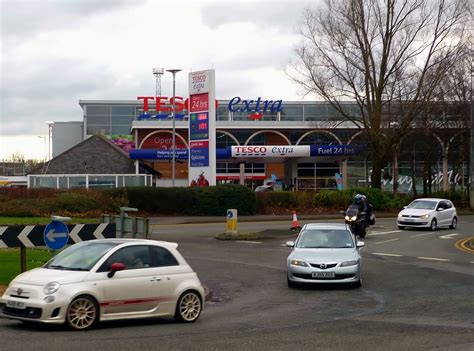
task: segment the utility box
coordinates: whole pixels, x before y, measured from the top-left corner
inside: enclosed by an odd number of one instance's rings
[[[128,237],[135,238],[142,238],[149,239],[150,235],[149,230],[149,219],[142,217],[129,217],[127,212],[136,212],[139,210],[135,208],[125,207],[120,207],[120,216],[114,215],[103,214],[100,219],[101,223],[112,223],[116,225],[117,237],[122,238]]]

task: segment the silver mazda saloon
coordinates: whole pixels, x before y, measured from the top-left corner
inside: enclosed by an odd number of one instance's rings
[[[314,223],[304,225],[295,242],[289,240],[286,245],[292,249],[287,259],[287,279],[289,287],[294,287],[303,283],[313,284],[316,283],[342,283],[350,285],[357,288],[361,286],[362,279],[361,272],[361,259],[360,250],[364,245],[362,241],[357,241],[354,235],[346,224],[322,223]]]

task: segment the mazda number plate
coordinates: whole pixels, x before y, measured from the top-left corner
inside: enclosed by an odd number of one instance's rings
[[[312,277],[315,278],[334,278],[335,276],[335,272],[312,272]]]

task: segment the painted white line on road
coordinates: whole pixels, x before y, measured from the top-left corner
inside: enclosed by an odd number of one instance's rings
[[[260,244],[263,242],[254,241],[242,240],[236,240],[235,242],[245,243]]]
[[[383,253],[372,253],[373,255],[386,256],[401,257],[404,255],[395,254]]]
[[[394,230],[396,231],[380,232],[376,232],[368,234],[368,236],[373,236],[384,235],[388,234],[401,232],[401,230]]]
[[[441,261],[451,261],[448,259],[435,258],[429,257],[418,257],[416,258],[426,260]]]
[[[384,243],[391,242],[399,240],[400,239],[390,239],[392,240],[388,240],[374,243],[376,244],[376,245]]]
[[[451,234],[443,235],[438,238],[443,239],[453,239],[454,236],[458,236],[460,234],[454,233]]]
[[[423,236],[436,234],[433,232],[429,232],[431,233],[424,233],[411,236],[409,237],[418,237]]]

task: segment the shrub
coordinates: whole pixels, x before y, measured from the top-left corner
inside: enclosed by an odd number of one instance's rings
[[[328,190],[323,190],[315,194],[314,198],[314,202],[315,206],[331,208],[346,208],[350,201],[353,196],[351,192],[347,190],[346,191]]]
[[[12,199],[14,200],[2,201],[0,203],[0,216],[13,217],[34,217],[40,215],[41,211],[37,207],[37,200],[33,199]]]
[[[174,215],[178,214],[195,215],[226,215],[226,210],[233,208],[237,209],[239,214],[246,215],[255,213],[255,195],[251,190],[241,185],[225,184],[215,186],[199,188],[185,188],[181,187],[169,188],[161,188],[139,187],[127,188],[129,206],[135,207],[142,211],[154,214],[170,214]]]
[[[308,209],[316,207],[315,206],[314,197],[315,193],[306,191],[304,192],[296,192],[292,194],[294,194],[298,209]]]
[[[316,194],[314,199],[317,206],[333,208],[345,209],[348,205],[356,193],[367,195],[368,200],[373,204],[375,210],[383,210],[400,209],[411,201],[411,197],[404,195],[387,192],[380,189],[372,188],[363,188],[361,189],[350,189],[342,191],[330,190],[324,190]]]
[[[192,215],[220,215],[225,216],[227,209],[237,209],[239,215],[250,215],[255,214],[256,208],[256,200],[254,192],[245,186],[232,184],[222,184],[217,186],[202,188],[189,188],[192,195],[192,206],[188,206],[184,211],[185,214]]]
[[[76,213],[92,211],[97,211],[101,209],[101,204],[95,199],[91,196],[85,194],[70,192],[63,192],[52,198],[44,199],[41,203],[39,207],[45,212],[56,213],[60,214],[65,212],[72,213]]]
[[[257,212],[263,214],[270,213],[274,213],[278,210],[292,210],[299,207],[297,199],[295,193],[284,191],[275,191],[273,192],[262,192],[256,193]]]
[[[457,190],[453,190],[451,191],[441,191],[435,192],[431,195],[434,197],[448,199],[454,202],[455,201],[468,201],[469,197],[468,193],[467,191]]]
[[[192,202],[192,197],[189,188],[163,188],[141,187],[128,187],[126,191],[129,206],[137,208],[141,211],[150,213],[167,214],[173,214],[182,213]]]

